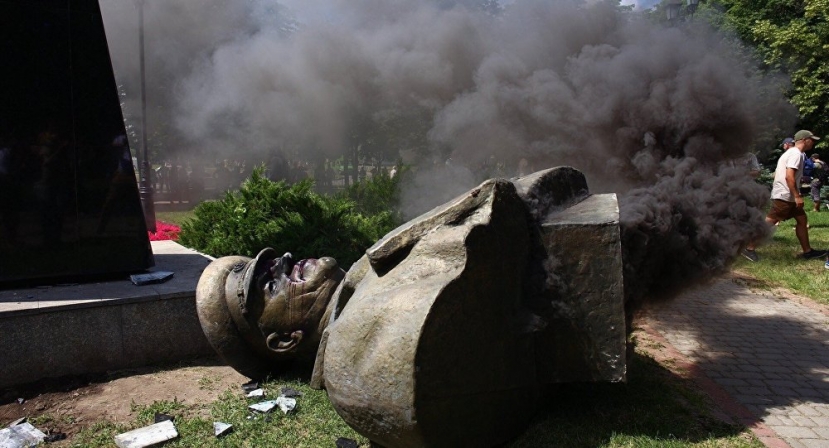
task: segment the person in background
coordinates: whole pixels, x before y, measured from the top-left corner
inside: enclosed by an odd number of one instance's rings
[[[813,166],[812,179],[810,184],[811,196],[814,203],[813,209],[816,213],[820,211],[821,199],[820,195],[822,186],[824,185],[827,179],[827,166],[820,158],[819,154],[815,153],[810,158]]]
[[[809,185],[811,184],[814,168],[813,160],[809,156],[808,158],[805,154],[801,154],[804,159],[804,165],[802,178],[801,180],[802,184]]]
[[[804,210],[804,201],[799,189],[805,162],[803,154],[813,148],[815,143],[819,138],[807,130],[799,130],[794,137],[794,146],[786,150],[778,161],[774,176],[771,195],[772,203],[771,208],[764,221],[773,226],[780,222],[794,217],[796,223],[795,232],[801,246],[803,259],[812,259],[824,257],[828,251],[811,249],[809,240],[806,214]],[[743,256],[754,263],[760,260],[755,250],[757,244],[752,241],[742,252]]]
[[[782,143],[782,147],[784,152],[794,146],[795,141],[792,137],[788,137],[784,139]]]
[[[757,179],[760,175],[761,171],[761,167],[755,154],[751,152],[747,152],[742,161],[749,175],[753,179]]]

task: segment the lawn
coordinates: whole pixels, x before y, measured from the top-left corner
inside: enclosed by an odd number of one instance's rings
[[[798,258],[801,249],[794,231],[794,219],[780,223],[771,240],[765,242],[756,250],[761,260],[755,264],[741,257],[734,264],[734,269],[747,273],[761,281],[760,286],[769,288],[778,287],[787,288],[800,295],[811,298],[817,302],[829,305],[829,270],[824,268],[825,259],[803,260]],[[814,203],[807,199],[805,206],[810,227],[809,234],[811,244],[814,249],[829,249],[829,210],[824,206],[820,212],[811,211]]]
[[[636,353],[630,365],[628,382],[624,384],[579,384],[562,386],[548,394],[545,405],[523,434],[504,446],[509,447],[690,447],[761,448],[761,444],[743,427],[722,422],[712,416],[707,398],[696,391],[688,381],[677,376],[642,353]],[[241,388],[228,389],[216,402],[188,406],[179,401],[159,401],[147,406],[133,406],[135,420],[126,424],[116,424],[104,420],[96,422],[73,437],[67,446],[78,447],[111,447],[116,434],[152,423],[155,413],[172,415],[180,437],[167,443],[166,447],[333,447],[339,437],[356,440],[363,447],[369,446],[368,440],[356,433],[340,419],[327,399],[325,392],[311,389],[305,381],[291,375],[267,382],[263,385],[268,399],[273,399],[285,385],[301,392],[296,410],[286,415],[277,409],[270,414],[260,414],[249,410],[247,406],[263,399],[244,397]],[[217,439],[213,434],[213,421],[220,421],[234,425],[232,434]],[[34,417],[33,422],[43,424],[49,417]]]
[[[195,213],[191,210],[187,211],[174,211],[156,212],[156,220],[170,224],[176,225],[180,227],[185,221],[195,218]]]

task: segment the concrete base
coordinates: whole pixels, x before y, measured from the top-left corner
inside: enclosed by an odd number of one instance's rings
[[[48,377],[101,372],[215,355],[200,327],[195,306],[195,290],[200,274],[212,259],[171,241],[152,242],[156,265],[153,271],[173,271],[174,278],[164,283],[136,287],[129,279],[105,282],[47,286],[28,289],[0,290],[0,348],[2,355],[0,374],[0,388],[27,383]]]

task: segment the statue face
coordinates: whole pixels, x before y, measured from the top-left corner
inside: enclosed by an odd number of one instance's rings
[[[345,274],[339,267],[335,259],[327,257],[294,261],[289,252],[281,257],[273,260],[266,264],[266,270],[257,277],[257,288],[262,291],[262,313],[258,320],[259,328],[266,339],[267,348],[279,355],[295,355],[305,349],[315,351],[320,336],[319,326],[331,297]]]

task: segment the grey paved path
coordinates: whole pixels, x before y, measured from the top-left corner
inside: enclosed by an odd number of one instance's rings
[[[686,293],[681,298],[650,311],[651,325],[669,342],[736,400],[793,447],[829,447],[829,316],[823,307],[811,306],[748,287],[742,279],[725,278],[709,286]]]

